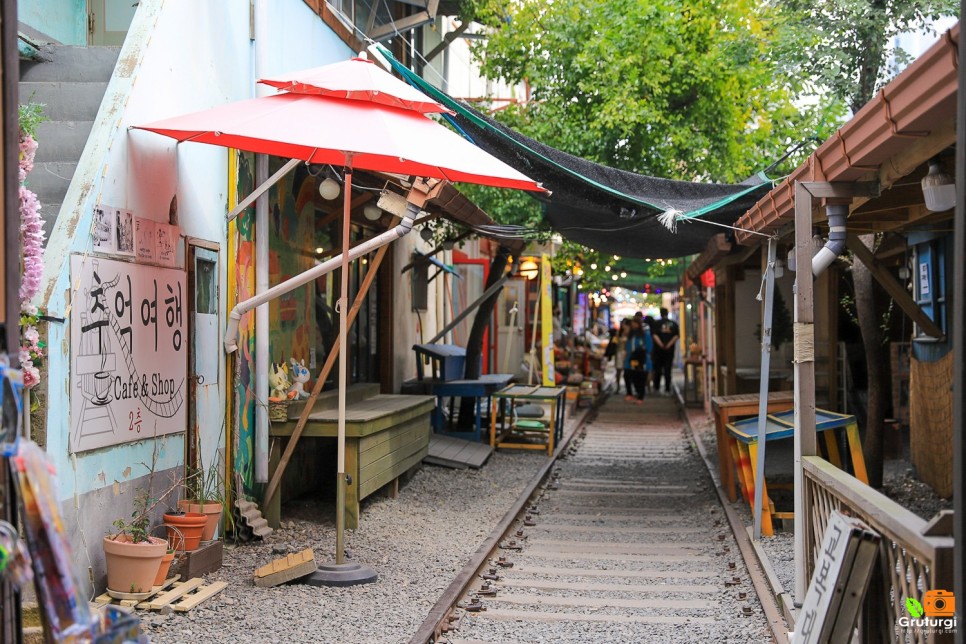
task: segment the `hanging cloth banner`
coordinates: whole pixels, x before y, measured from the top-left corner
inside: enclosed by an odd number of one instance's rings
[[[541,323],[541,333],[543,385],[552,387],[556,385],[554,363],[552,289],[551,266],[549,254],[543,253],[541,257],[540,271]]]

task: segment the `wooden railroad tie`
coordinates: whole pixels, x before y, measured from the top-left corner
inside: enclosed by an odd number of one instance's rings
[[[93,606],[98,607],[113,603],[126,608],[134,608],[142,610],[154,610],[166,615],[172,612],[185,612],[190,610],[221,591],[228,586],[224,580],[205,585],[203,578],[193,578],[185,582],[178,581],[179,577],[175,575],[159,586],[155,586],[147,597],[142,595],[133,596],[123,593],[115,593],[119,597],[113,597],[106,592],[94,599]]]

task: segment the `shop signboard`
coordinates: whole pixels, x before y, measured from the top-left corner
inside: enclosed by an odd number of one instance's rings
[[[77,286],[72,296],[70,319],[71,376],[70,381],[70,449],[75,453],[182,431],[186,428],[185,394],[187,369],[186,274],[183,270],[143,265],[90,256],[74,255],[71,259],[71,283]]]

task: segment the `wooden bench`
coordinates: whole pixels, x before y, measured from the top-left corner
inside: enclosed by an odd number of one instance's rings
[[[379,394],[379,384],[353,385],[347,389],[345,470],[351,481],[346,487],[345,526],[353,530],[358,527],[360,501],[387,484],[398,486],[398,477],[417,465],[427,455],[430,435],[430,417],[435,407],[435,397],[424,396]],[[307,421],[302,437],[336,439],[338,430],[337,391],[331,391],[320,395]],[[282,445],[294,430],[303,405],[296,403],[289,408],[288,422],[271,424],[270,433],[273,441]],[[277,528],[283,489],[279,490],[267,510],[270,525]],[[280,458],[281,446],[271,450],[270,474],[274,472]]]

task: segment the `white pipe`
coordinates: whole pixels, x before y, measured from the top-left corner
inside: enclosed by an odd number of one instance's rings
[[[270,336],[268,303],[266,299],[256,310],[255,329],[255,387],[256,407],[255,430],[255,482],[268,482],[269,423],[268,412],[269,383],[269,346]],[[269,208],[267,192],[263,191],[256,199],[255,238],[255,287],[256,297],[265,293],[269,287]],[[254,79],[267,76],[266,62],[268,55],[269,17],[268,0],[255,0],[254,11]],[[268,155],[256,155],[255,166],[255,184],[260,186],[266,183],[269,175]],[[255,83],[255,95],[260,96],[265,93],[265,89]]]
[[[255,482],[268,482],[268,455],[269,429],[268,409],[269,385],[268,380],[270,359],[269,354],[270,335],[269,314],[269,306],[266,300],[256,308],[255,327],[255,386],[256,408],[255,455]],[[256,201],[255,242],[255,288],[256,296],[264,294],[269,288],[269,210],[267,193],[263,193]],[[268,157],[264,155],[256,155],[256,182],[260,184],[266,180],[268,175]]]
[[[847,218],[849,210],[848,205],[840,204],[830,204],[826,208],[829,225],[829,239],[823,247],[812,259],[812,271],[814,276],[818,277],[834,262],[837,257],[845,251],[847,235]]]
[[[291,171],[294,167],[301,163],[301,159],[291,159],[279,170],[266,181],[262,183],[248,196],[239,203],[226,217],[226,221],[230,222],[234,219],[257,199]]]
[[[239,322],[242,316],[263,302],[267,302],[334,270],[341,266],[342,253],[306,271],[270,288],[264,292],[237,304],[229,314],[224,343],[226,352],[231,353],[237,350],[237,339]],[[352,261],[404,236],[412,230],[413,222],[419,211],[418,205],[409,204],[401,222],[395,227],[350,249],[348,260]]]

